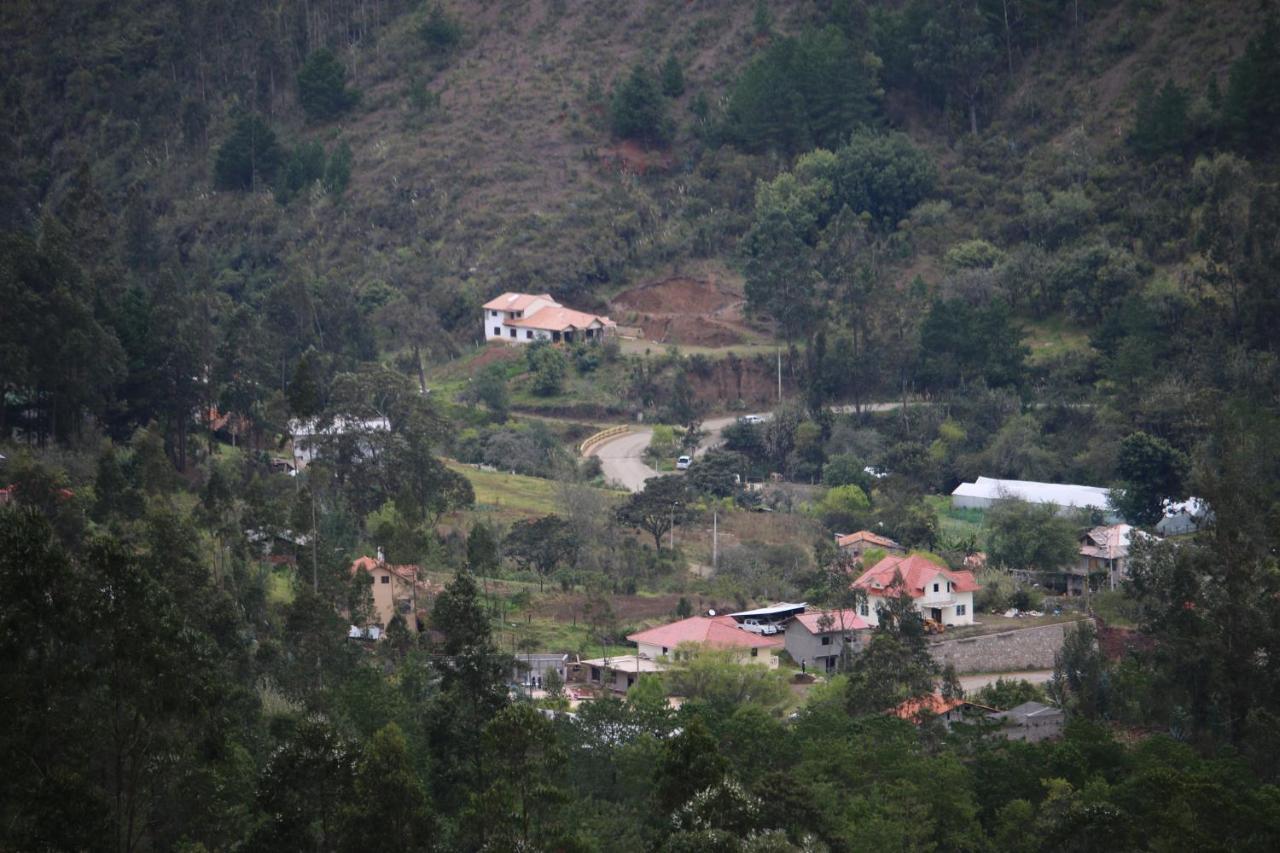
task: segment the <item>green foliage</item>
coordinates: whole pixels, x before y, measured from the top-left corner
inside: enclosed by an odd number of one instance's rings
[[[684,477],[677,475],[667,475],[648,479],[642,491],[631,495],[616,511],[618,521],[649,533],[654,539],[655,550],[662,550],[662,536],[670,531],[673,523],[681,522],[690,517],[688,487]]]
[[[300,103],[309,122],[320,123],[339,117],[359,101],[360,93],[346,88],[346,70],[332,51],[323,48],[310,54],[299,70],[297,78]]]
[[[675,54],[669,54],[661,69],[661,86],[663,95],[672,98],[677,98],[684,94],[685,88],[685,80],[682,66]]]
[[[816,508],[825,524],[829,529],[840,532],[849,532],[863,528],[866,524],[870,502],[865,492],[858,485],[848,484],[829,488],[818,503]]]
[[[460,44],[464,31],[459,21],[445,9],[442,3],[437,2],[431,4],[418,31],[419,35],[431,51],[438,54],[447,54]]]
[[[1018,386],[1023,381],[1024,361],[1028,351],[1021,343],[1021,334],[1006,303],[996,301],[982,307],[975,307],[961,299],[935,300],[923,324],[920,336],[929,343],[922,353],[918,376],[927,387],[938,389],[966,384],[981,380],[991,387]]]
[[[214,184],[216,188],[228,190],[255,190],[271,182],[280,166],[283,156],[274,133],[257,115],[248,114],[237,120],[230,135],[218,149],[214,165]]]
[[[1273,15],[1267,19],[1264,29],[1250,40],[1243,55],[1232,64],[1222,107],[1223,123],[1230,138],[1238,148],[1248,151],[1271,150],[1275,132],[1280,126],[1280,106],[1277,101],[1273,82],[1280,71],[1280,21]]]
[[[973,702],[1000,710],[1007,710],[1030,701],[1046,702],[1047,697],[1044,690],[1039,686],[1023,680],[1012,679],[1006,680],[1001,677],[994,682],[981,687],[969,697]]]
[[[561,564],[570,563],[575,559],[580,545],[570,524],[557,515],[549,515],[535,519],[522,519],[514,523],[505,539],[504,550],[508,556],[522,566],[532,569],[539,575],[540,590],[543,578],[555,571]]]
[[[1183,500],[1186,496],[1183,491],[1189,463],[1185,455],[1160,438],[1144,432],[1136,432],[1126,437],[1121,444],[1116,474],[1121,478],[1121,491],[1112,498],[1116,508],[1132,524],[1145,526],[1154,525],[1163,517],[1163,502]]]
[[[909,595],[888,599],[879,610],[879,620],[865,649],[852,659],[844,703],[852,715],[876,715],[892,709],[908,699],[932,693],[939,668],[928,652],[923,621]]]
[[[282,174],[277,182],[276,197],[281,203],[285,203],[309,186],[323,179],[325,174],[326,158],[323,146],[319,142],[313,141],[297,146],[290,154]]]
[[[545,341],[536,341],[526,347],[527,364],[532,375],[532,391],[540,396],[553,396],[561,392],[568,367],[568,360],[562,351]]]
[[[990,560],[996,565],[1017,570],[1033,570],[1045,573],[1053,573],[1063,569],[1077,558],[1076,528],[1071,521],[1058,515],[1055,506],[1047,504],[1034,504],[1014,499],[1000,500],[985,514],[988,534],[987,549]]]
[[[342,141],[333,151],[325,167],[323,181],[326,190],[333,196],[341,196],[346,190],[350,182],[353,154],[348,142]]]
[[[493,532],[489,526],[477,521],[472,527],[467,539],[467,552],[466,563],[468,570],[477,575],[484,575],[491,574],[497,569],[499,561],[498,545],[495,540]]]
[[[1189,95],[1171,80],[1165,82],[1164,86],[1157,91],[1150,80],[1145,80],[1139,90],[1135,112],[1135,124],[1127,140],[1134,151],[1144,158],[1153,159],[1166,154],[1180,154],[1185,150],[1189,140],[1188,117]]]
[[[666,143],[672,135],[672,127],[668,117],[659,82],[648,68],[641,64],[635,64],[625,78],[615,86],[609,105],[610,127],[616,137],[658,145]]]
[[[508,393],[506,369],[500,364],[491,364],[479,371],[472,379],[470,391],[473,398],[486,406],[489,410],[493,421],[497,423],[504,423],[509,415],[510,402]]]
[[[872,486],[872,478],[865,470],[867,466],[863,460],[854,454],[850,453],[842,453],[830,457],[822,470],[822,484],[829,487],[852,485],[859,487],[864,493],[869,493]]]
[[[839,144],[850,131],[869,122],[875,114],[878,95],[875,58],[866,55],[836,27],[829,27],[775,42],[745,70],[729,94],[723,132],[728,139],[750,151],[774,150],[791,156],[813,147],[830,147]]]
[[[730,713],[742,707],[756,707],[777,716],[790,704],[791,696],[785,671],[768,666],[765,658],[743,662],[740,651],[696,648],[688,650],[677,650],[678,664],[664,674],[670,693],[704,704],[719,713]],[[761,650],[761,654],[767,654],[769,650]]]

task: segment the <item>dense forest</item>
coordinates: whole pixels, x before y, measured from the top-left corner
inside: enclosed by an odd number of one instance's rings
[[[1280,833],[1280,8],[1268,0],[1216,4],[1181,0],[649,0],[607,5],[567,0],[71,0],[56,4],[14,0],[0,6],[0,543],[0,849],[25,850],[1276,850]],[[1094,519],[1061,519],[1013,501],[976,519],[947,513],[937,499],[977,475],[1113,487],[1117,514],[1150,532],[1169,503],[1194,497],[1212,512],[1198,533],[1137,544],[1130,578],[1082,604],[1099,625],[1070,632],[1046,687],[1000,681],[976,695],[993,709],[1043,699],[1068,713],[1061,739],[1011,743],[979,721],[950,727],[885,714],[904,700],[963,691],[929,656],[927,628],[906,600],[883,612],[866,648],[801,696],[784,674],[706,653],[625,693],[576,703],[559,683],[534,700],[509,684],[518,653],[618,654],[641,621],[786,598],[842,608],[860,604],[831,534],[871,528],[955,568],[983,553],[981,610],[1075,608],[1050,581]],[[640,326],[634,292],[684,279],[717,282],[742,301],[724,342],[672,338],[503,349],[482,344],[481,305],[503,291],[539,293]],[[769,420],[733,422],[691,467],[623,495],[579,445],[599,429],[644,419],[654,467],[697,449],[711,418],[762,407]],[[375,622],[373,580],[351,564],[373,554],[423,571],[420,631],[398,614],[377,643],[350,640],[348,628]],[[300,424],[349,425],[306,470],[280,471]],[[675,304],[663,315],[721,324],[724,312]]]

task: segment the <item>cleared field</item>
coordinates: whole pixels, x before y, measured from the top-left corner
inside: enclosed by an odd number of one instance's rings
[[[446,462],[447,466],[467,477],[475,491],[477,510],[489,510],[503,515],[524,516],[541,516],[557,512],[557,483],[550,480],[515,474],[481,470],[473,466],[450,460]],[[599,489],[602,500],[620,500],[625,493]]]

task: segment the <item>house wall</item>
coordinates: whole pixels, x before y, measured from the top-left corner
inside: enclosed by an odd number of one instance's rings
[[[1064,716],[1061,710],[1051,713],[1042,714],[1035,717],[1025,718],[1021,721],[1016,723],[1012,720],[1008,720],[999,730],[999,734],[1009,740],[1035,742],[1061,737],[1064,725]]]
[[[765,665],[771,668],[777,668],[778,664],[777,655],[773,653],[774,649],[766,648],[748,649],[744,648],[736,657],[737,662],[743,664],[750,664]],[[668,659],[675,650],[669,647],[664,652],[662,647],[646,643],[637,643],[639,656],[654,660]],[[755,656],[751,653],[755,651]]]
[[[942,609],[942,624],[950,626],[961,626],[974,624],[973,592],[959,592],[945,593],[945,578],[939,594],[932,593],[932,580],[927,587],[926,595],[915,600],[915,608],[926,618],[931,618],[931,611],[935,606]],[[878,626],[878,607],[886,605],[886,599],[880,596],[869,596],[868,601],[867,612],[861,615],[873,626]],[[958,615],[956,611],[962,606],[965,612]]]
[[[1055,655],[1061,650],[1067,630],[1075,628],[1076,621],[1043,626],[1011,630],[994,634],[956,639],[938,638],[930,640],[929,650],[931,655],[941,667],[951,663],[958,673],[989,672],[1046,669],[1054,667]]]
[[[385,628],[393,618],[401,601],[412,601],[412,585],[387,569],[377,569],[371,572],[373,579],[372,591],[376,616],[381,625]],[[416,615],[411,608],[407,610],[400,610],[410,631],[418,631]]]
[[[809,671],[824,672],[826,658],[838,658],[844,645],[841,631],[837,628],[825,635],[831,638],[830,645],[822,645],[821,640],[823,635],[812,633],[799,622],[793,620],[788,626],[784,638],[786,651],[797,664],[804,661]],[[859,652],[863,644],[860,632],[850,630],[845,632],[853,638],[848,645],[853,653]]]

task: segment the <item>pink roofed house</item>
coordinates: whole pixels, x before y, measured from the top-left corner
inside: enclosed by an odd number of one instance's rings
[[[548,294],[535,295],[507,292],[482,305],[485,340],[524,344],[540,340],[571,343],[579,341],[598,342],[617,326],[609,317],[577,311],[562,306]]]
[[[766,636],[743,630],[732,616],[696,616],[628,635],[627,639],[637,644],[639,657],[657,661],[669,657],[678,647],[688,644],[738,651],[741,662],[760,663],[776,669],[777,659],[773,653],[783,647],[784,639],[782,634]]]
[[[867,593],[868,603],[862,607],[861,614],[872,625],[878,624],[878,610],[889,599],[905,593],[912,598],[918,611],[926,618],[943,625],[956,626],[973,624],[973,593],[981,588],[971,572],[950,570],[920,555],[886,556],[852,583],[854,587]]]

